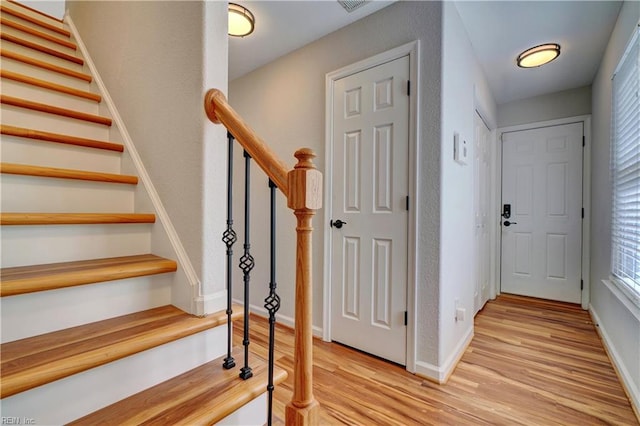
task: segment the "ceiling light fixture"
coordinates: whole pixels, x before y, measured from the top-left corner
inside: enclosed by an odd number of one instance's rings
[[[560,44],[548,43],[546,44],[540,45],[526,50],[517,57],[517,66],[524,68],[529,68],[538,67],[550,62],[557,58],[560,54]]]
[[[249,10],[244,7],[234,3],[229,3],[228,10],[229,14],[228,19],[228,33],[230,36],[241,37],[247,36],[253,32],[255,27],[255,19],[253,14]]]

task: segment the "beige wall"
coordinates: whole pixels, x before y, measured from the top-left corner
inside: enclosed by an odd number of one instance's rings
[[[455,129],[470,140],[473,136],[474,107],[481,108],[489,122],[495,123],[495,105],[454,5],[435,2],[398,2],[381,11],[306,46],[230,83],[230,102],[240,113],[279,154],[293,165],[292,153],[300,146],[309,146],[318,153],[317,166],[324,171],[325,154],[325,74],[414,40],[420,40],[419,142],[417,258],[416,333],[416,371],[437,380],[443,377],[473,329],[473,267],[461,268],[458,260],[462,254],[472,263],[473,216],[469,204],[473,197],[471,165],[463,167],[452,163],[450,137]],[[278,282],[283,300],[282,314],[293,317],[293,266],[294,244],[293,235],[283,235],[294,226],[293,218],[280,199],[279,270]],[[322,327],[323,267],[323,235],[330,219],[325,210],[315,218],[314,263],[314,326]],[[266,238],[256,237],[252,245],[265,260],[255,270],[252,303],[261,307],[268,279]],[[453,312],[457,298],[467,308],[468,316],[465,322],[456,324]],[[266,192],[256,190],[252,199],[253,206],[266,206]],[[266,219],[256,215],[253,220],[257,227],[266,229]],[[449,95],[446,101],[441,95],[445,90]],[[241,211],[241,204],[236,204],[236,211]],[[242,181],[240,170],[236,177]]]
[[[586,115],[591,114],[591,85],[549,94],[529,98],[505,103],[498,106],[497,113],[497,123],[498,127],[505,127],[544,121]]]
[[[224,252],[220,237],[225,218],[223,207],[225,174],[224,150],[226,145],[225,130],[207,121],[203,108],[203,96],[207,88],[214,86],[226,91],[227,72],[226,4],[222,2],[67,1],[68,10],[120,114],[156,190],[203,285],[202,295],[210,295],[224,290]]]
[[[300,146],[312,147],[318,155],[316,162],[319,169],[324,171],[325,141],[325,74],[414,40],[421,41],[421,99],[419,120],[420,162],[418,253],[418,354],[428,363],[437,364],[439,268],[440,129],[441,19],[442,4],[435,2],[398,2],[349,26],[339,30],[230,83],[229,99],[232,105],[289,165],[294,165],[293,152]],[[286,316],[293,317],[294,277],[294,237],[291,231],[295,225],[293,216],[285,207],[284,202],[280,196],[279,207],[278,283],[283,301],[281,313]],[[315,219],[313,278],[313,324],[318,328],[322,326],[323,269],[323,235],[329,220],[326,210],[321,210]],[[252,283],[252,303],[262,307],[268,281],[267,238],[256,230],[252,247],[260,261],[256,266]],[[255,189],[252,201],[254,208],[264,210],[266,206],[266,192]],[[267,218],[256,215],[253,229],[267,230]],[[263,174],[253,172],[258,185],[267,185]],[[239,217],[242,207],[240,203],[235,210]]]

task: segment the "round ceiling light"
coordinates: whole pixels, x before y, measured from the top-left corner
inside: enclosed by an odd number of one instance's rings
[[[529,68],[538,67],[554,60],[560,55],[560,44],[548,43],[531,48],[521,53],[517,58],[517,66],[524,68]]]
[[[243,37],[253,33],[255,26],[255,19],[252,13],[244,7],[234,3],[229,3],[228,13],[229,11],[228,22],[228,33],[230,36]]]

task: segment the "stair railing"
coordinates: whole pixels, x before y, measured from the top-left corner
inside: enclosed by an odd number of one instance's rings
[[[317,424],[319,403],[314,399],[312,373],[313,362],[312,351],[312,229],[312,220],[316,210],[321,209],[322,199],[322,175],[315,167],[312,160],[316,156],[311,149],[305,148],[299,149],[294,155],[298,162],[291,171],[287,167],[261,138],[250,128],[228,103],[223,93],[216,89],[210,89],[205,96],[204,104],[208,119],[217,124],[223,124],[230,134],[229,139],[231,147],[232,135],[245,150],[245,157],[251,157],[270,179],[273,195],[273,186],[280,190],[287,199],[287,204],[293,211],[297,219],[296,271],[295,298],[294,361],[293,395],[285,410],[285,424],[290,425],[308,425]],[[275,243],[271,242],[271,281],[269,287],[269,297],[264,301],[270,316],[269,379],[269,424],[271,424],[271,405],[273,386],[273,338],[275,314],[279,305],[279,298],[275,291]],[[245,367],[248,368],[248,323],[245,323]],[[272,194],[272,239],[274,236],[274,198]],[[234,233],[231,226],[233,221],[228,216],[226,233]],[[248,301],[245,297],[245,321],[248,321]],[[223,238],[227,247],[228,260],[230,248],[229,243]],[[229,321],[231,317],[231,305],[227,309]],[[232,357],[230,347],[227,357]],[[248,286],[248,278],[244,281]],[[245,239],[245,245],[250,244]]]

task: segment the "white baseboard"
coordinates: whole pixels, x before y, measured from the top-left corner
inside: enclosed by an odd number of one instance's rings
[[[217,312],[222,310],[226,310],[226,304],[227,294],[226,289],[225,291],[221,291],[211,294],[200,296],[195,297],[195,304],[197,308],[195,315],[201,316],[206,315]]]
[[[276,314],[276,321],[291,328],[295,328],[295,322],[294,318],[284,315],[280,314]],[[268,318],[269,314],[267,310],[263,307],[254,304],[250,304],[249,308],[251,312],[259,315],[263,317]],[[313,335],[321,339],[323,334],[323,330],[321,327],[313,326]],[[238,304],[243,306],[243,302],[237,299],[233,299],[234,303]]]
[[[611,361],[621,381],[622,385],[625,389],[631,403],[634,407],[636,415],[640,415],[640,389],[635,385],[631,375],[625,366],[620,360],[621,359],[615,347],[612,342],[606,329],[600,319],[592,304],[589,307],[589,312],[603,343]]]
[[[428,380],[441,384],[445,384],[455,369],[460,359],[461,359],[474,336],[474,331],[472,326],[458,343],[454,351],[450,355],[442,366],[438,366],[422,361],[416,361],[416,369],[415,374]]]

